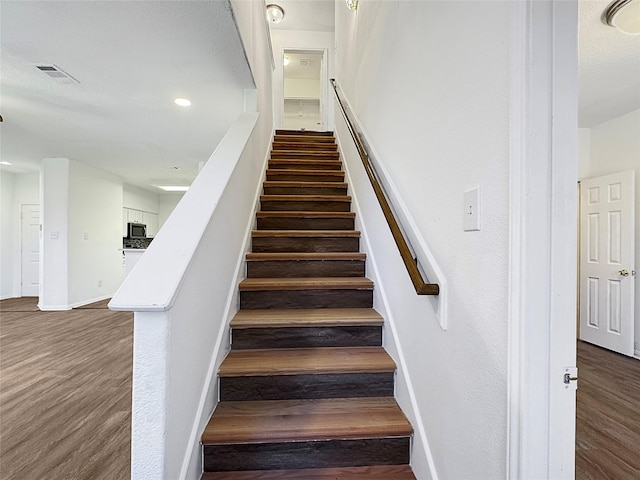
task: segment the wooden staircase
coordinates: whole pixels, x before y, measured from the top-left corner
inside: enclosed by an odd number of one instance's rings
[[[277,130],[257,219],[257,230],[252,233],[252,252],[247,255],[247,278],[240,283],[240,310],[231,323],[232,348],[219,370],[220,401],[203,434],[204,480],[244,480],[415,479],[409,464],[412,427],[393,398],[395,364],[382,347],[382,318],[373,308],[373,283],[365,277],[365,254],[359,252],[360,233],[354,230],[354,220],[337,146],[331,133]]]

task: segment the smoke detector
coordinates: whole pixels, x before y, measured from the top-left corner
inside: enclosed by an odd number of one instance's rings
[[[67,84],[80,83],[77,79],[72,76],[61,69],[61,68],[54,64],[33,64],[37,69],[54,80],[58,83]]]

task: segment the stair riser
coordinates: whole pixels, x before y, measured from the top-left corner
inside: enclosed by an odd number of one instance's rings
[[[266,291],[240,291],[240,309],[286,309],[309,308],[373,308],[373,290],[337,289],[333,290],[288,290]]]
[[[252,349],[283,348],[339,347],[381,346],[382,342],[382,326],[343,326],[341,327],[291,327],[232,329],[232,346],[233,350]]]
[[[307,151],[333,152],[337,151],[337,144],[325,142],[321,143],[307,142],[309,143],[292,141],[290,142],[274,142],[272,146],[272,151],[287,151],[300,149],[309,150]]]
[[[355,220],[352,218],[301,218],[285,218],[267,217],[257,219],[257,228],[260,230],[353,230],[355,227]]]
[[[339,162],[321,160],[313,161],[315,160],[307,161],[307,159],[293,158],[290,160],[286,160],[282,161],[278,160],[273,160],[269,161],[268,168],[273,169],[301,170],[303,171],[316,170],[341,171],[342,167],[342,163],[338,161]],[[303,161],[297,161],[299,160],[305,160]]]
[[[247,261],[247,278],[260,278],[277,277],[286,278],[309,277],[361,277],[365,276],[365,262],[361,260],[276,260],[272,261]]]
[[[316,137],[314,136],[298,137],[290,135],[276,135],[274,138],[274,142],[299,143],[313,143],[328,144],[330,145],[335,144],[335,139],[332,137]]]
[[[236,445],[204,445],[204,471],[271,470],[280,469],[338,467],[373,465],[403,465],[409,463],[410,436],[391,438],[318,441],[283,443],[244,444]]]
[[[244,377],[226,377],[220,378],[220,401],[290,400],[300,399],[375,397],[391,397],[394,393],[394,376],[393,372],[377,373],[319,374],[295,375],[283,375]]]
[[[261,201],[261,211],[296,211],[307,212],[311,211],[316,212],[349,212],[351,208],[351,201],[296,201],[278,200],[276,201]]]
[[[333,132],[329,131],[302,130],[288,129],[275,129],[275,135],[281,135],[294,137],[299,136],[327,137],[333,138]]]
[[[265,186],[263,190],[265,195],[347,195],[347,187],[306,187],[302,184],[301,186],[291,187],[278,187],[280,186],[273,187]]]
[[[252,251],[256,253],[283,253],[290,252],[294,253],[315,252],[319,253],[326,252],[359,252],[359,238],[355,237],[313,237],[309,238],[293,237],[254,237],[252,240]]]
[[[331,170],[320,173],[311,173],[307,171],[284,171],[281,169],[268,169],[266,175],[267,181],[280,181],[303,182],[333,182],[344,183],[344,172],[340,172]]]
[[[306,152],[301,150],[299,151],[277,151],[272,153],[271,159],[305,159],[314,160],[335,161],[339,161],[339,152]]]

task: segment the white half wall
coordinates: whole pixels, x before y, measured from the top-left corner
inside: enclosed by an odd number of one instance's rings
[[[164,224],[169,216],[183,197],[183,193],[177,193],[175,194],[168,194],[160,195],[159,200],[159,229]]]
[[[332,91],[327,79],[335,77],[334,36],[333,32],[298,31],[292,30],[271,30],[271,35],[275,65],[273,73],[273,107],[275,128],[283,128],[284,123],[283,114],[284,85],[283,66],[282,60],[284,50],[327,50],[327,78],[321,79],[320,90],[326,92],[327,123],[326,130],[333,131],[335,127],[334,118],[334,103],[332,99]]]
[[[397,335],[397,350],[406,368],[403,374],[414,387],[407,395],[398,390],[398,401],[421,419],[429,449],[419,437],[412,453],[412,465],[418,478],[467,479],[496,479],[505,477],[507,461],[508,300],[509,126],[509,47],[510,13],[509,2],[403,2],[361,1],[357,13],[349,10],[341,3],[336,3],[336,77],[361,124],[363,132],[400,194],[418,229],[442,269],[449,286],[447,331],[443,331],[430,304],[417,297],[408,279],[396,276],[395,252],[388,254],[376,230],[388,228],[375,222],[365,225],[379,272],[378,281],[389,302],[387,312],[393,319],[385,333]],[[463,232],[463,192],[481,187],[481,231]]]
[[[636,110],[624,115],[607,121],[590,129],[590,156],[585,178],[597,177],[617,172],[628,171],[635,171],[636,188],[635,219],[635,244],[636,248],[635,259],[636,263],[635,270],[640,272],[640,110]],[[640,279],[636,275],[635,284],[635,347],[636,355],[640,356]]]

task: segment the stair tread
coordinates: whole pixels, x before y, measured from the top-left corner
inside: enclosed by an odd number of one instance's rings
[[[315,201],[313,200],[322,201],[328,201],[351,202],[352,199],[351,196],[343,195],[310,195],[298,194],[284,195],[278,194],[280,195],[261,195],[260,198],[261,201]]]
[[[235,329],[244,328],[300,327],[315,327],[354,326],[379,326],[383,324],[383,317],[373,309],[361,308],[345,308],[343,309],[309,309],[287,310],[242,310],[238,311],[231,322],[231,327]]]
[[[252,230],[252,237],[360,237],[360,232],[352,230]]]
[[[293,149],[287,150],[282,149],[278,150],[271,152],[280,155],[289,155],[293,156],[297,155],[301,155],[304,157],[339,157],[340,155],[338,151],[323,151],[311,150],[297,149]],[[286,160],[286,158],[275,158],[278,159]],[[326,160],[329,161],[338,161],[336,160]]]
[[[416,480],[410,465],[385,465],[383,466],[347,467],[331,468],[324,468],[281,470],[241,471],[231,472],[205,472],[200,480],[369,480],[373,479],[380,480]]]
[[[413,429],[393,397],[369,397],[365,398],[297,400],[238,401],[219,403],[202,435],[202,444],[235,444],[349,439],[402,437],[411,435]]]
[[[312,277],[310,278],[247,278],[241,281],[239,285],[240,291],[287,290],[332,290],[347,289],[368,290],[372,289],[374,284],[370,279],[363,277]]]
[[[287,218],[291,217],[302,218],[355,218],[355,212],[326,212],[304,211],[257,211],[257,217],[283,217]]]
[[[383,348],[379,347],[328,347],[231,350],[221,365],[219,371],[219,377],[226,377],[318,374],[351,373],[370,373],[391,372],[395,371],[396,365],[392,359]]]
[[[347,260],[366,261],[366,254],[358,252],[298,252],[284,253],[276,252],[274,253],[249,253],[245,256],[247,261],[276,261],[297,260],[301,261],[318,260]]]
[[[333,131],[323,131],[307,130],[285,129],[276,129],[275,132],[276,135],[301,135],[324,136],[333,136]]]

